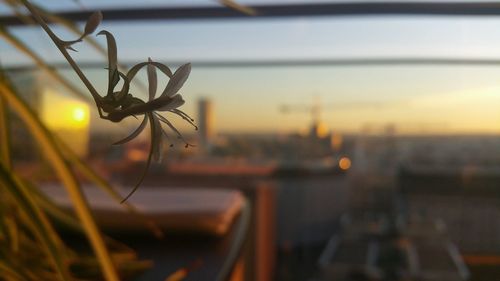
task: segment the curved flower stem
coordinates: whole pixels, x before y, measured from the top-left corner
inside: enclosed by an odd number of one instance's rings
[[[65,27],[65,28],[73,33],[77,36],[81,36],[81,31],[76,24],[62,17],[52,13],[43,8],[38,5],[32,4],[39,12],[42,16],[52,22],[60,25]],[[91,45],[101,54],[106,57],[107,55],[107,50],[92,37],[86,36],[83,40],[87,42]],[[141,91],[147,92],[147,88],[145,84],[140,80],[135,80],[134,83]],[[125,65],[118,63],[118,70],[119,70],[125,73],[127,72],[127,68]]]
[[[150,147],[148,155],[146,162],[146,166],[142,174],[139,179],[139,180],[131,191],[124,198],[121,202],[122,204],[126,202],[126,200],[132,196],[139,187],[142,182],[144,179],[151,164],[153,156],[155,144],[152,140]],[[157,130],[162,129],[155,126],[155,121],[153,113],[147,113],[147,118],[149,119],[151,132],[151,136],[155,136]]]
[[[52,165],[65,187],[75,207],[76,212],[84,227],[87,236],[99,260],[106,280],[111,281],[118,281],[119,278],[109,252],[105,245],[103,238],[91,214],[90,208],[75,176],[67,164],[62,154],[50,133],[39,120],[30,108],[4,83],[0,83],[0,96],[4,98],[20,116],[42,148],[41,150]]]
[[[48,35],[65,58],[73,69],[80,79],[85,85],[94,99],[97,105],[98,109],[102,108],[102,98],[92,84],[84,74],[80,68],[69,54],[65,47],[60,43],[61,40],[55,35],[42,18],[38,13],[35,7],[34,8],[28,0],[20,0],[24,5],[30,12],[33,16],[36,21],[44,30]],[[100,117],[104,118],[101,111],[99,110]]]

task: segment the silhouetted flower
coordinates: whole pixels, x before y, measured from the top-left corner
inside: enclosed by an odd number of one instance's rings
[[[162,123],[175,133],[179,139],[183,141],[186,147],[191,146],[183,137],[179,130],[164,116],[160,113],[169,112],[179,116],[197,129],[193,119],[186,113],[177,108],[182,106],[185,102],[179,92],[189,76],[191,69],[191,64],[189,63],[182,65],[173,73],[166,65],[153,61],[149,58],[147,62],[140,63],[134,66],[128,71],[126,75],[120,72],[117,68],[117,52],[115,40],[111,33],[104,30],[98,33],[98,35],[106,35],[108,46],[108,88],[107,95],[100,100],[96,102],[98,106],[101,117],[114,122],[119,122],[126,117],[144,115],[144,117],[138,128],[125,138],[114,144],[123,144],[137,137],[146,127],[149,121],[151,130],[151,145],[146,164],[146,167],[139,181],[125,200],[134,192],[143,180],[152,160],[160,161],[162,153],[162,137],[163,135],[170,140],[169,134],[162,128]],[[145,102],[129,93],[130,84],[138,72],[138,71],[147,66],[148,88],[148,98]],[[170,79],[165,88],[157,98],[157,68]],[[114,91],[121,77],[123,80],[123,85],[118,91]]]

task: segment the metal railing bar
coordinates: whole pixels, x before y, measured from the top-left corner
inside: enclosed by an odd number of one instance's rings
[[[318,66],[339,66],[344,67],[355,66],[403,66],[407,65],[438,66],[500,66],[500,58],[438,58],[440,57],[430,58],[423,57],[419,58],[405,57],[396,58],[365,58],[343,59],[291,59],[275,60],[271,59],[259,60],[232,60],[190,61],[194,68],[226,68],[265,67],[295,67]],[[29,64],[11,65],[4,65],[4,69],[9,72],[29,71],[37,69],[36,65]],[[103,62],[91,61],[89,62],[79,62],[79,67],[86,69],[103,69],[107,66]],[[59,69],[65,69],[69,68],[65,62],[49,64],[50,66]],[[176,66],[182,65],[186,60],[181,61],[168,61],[169,65]],[[124,66],[131,66],[137,62],[128,61],[123,63]]]
[[[250,6],[257,12],[255,16],[249,16],[235,10],[224,7],[155,7],[139,8],[135,7],[129,8],[110,8],[102,10],[106,21],[137,21],[166,20],[233,19],[248,19],[294,17],[317,16],[380,16],[389,15],[442,16],[500,16],[500,2],[490,1],[477,2],[473,1],[468,2],[464,1],[447,2],[439,1],[412,1],[382,2],[320,3],[276,5],[266,5]],[[68,11],[57,12],[57,15],[72,21],[85,21],[94,10]],[[26,24],[16,16],[11,15],[0,17],[0,25],[7,26],[22,25]]]

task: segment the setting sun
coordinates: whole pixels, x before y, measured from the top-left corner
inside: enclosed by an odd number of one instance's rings
[[[44,91],[43,102],[43,119],[49,128],[55,130],[64,129],[68,130],[83,129],[88,129],[90,118],[89,106],[85,103],[52,90],[47,89]]]
[[[90,109],[89,105],[63,93],[48,88],[43,90],[41,117],[46,126],[63,140],[68,140],[67,145],[78,155],[85,156],[87,152],[90,127]]]
[[[73,114],[72,114],[74,122],[75,121],[80,122],[84,121],[86,117],[86,113],[84,108],[80,107],[75,107],[73,110]]]

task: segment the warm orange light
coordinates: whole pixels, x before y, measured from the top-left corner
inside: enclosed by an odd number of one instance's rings
[[[136,148],[132,148],[128,150],[127,154],[127,158],[132,161],[145,161],[147,158],[147,152],[141,149]]]
[[[314,132],[316,137],[323,138],[329,135],[329,130],[327,124],[323,122],[318,122],[317,124],[316,131]]]
[[[334,133],[331,139],[331,146],[334,150],[338,150],[342,147],[343,139],[341,135],[337,133],[335,135]]]
[[[469,265],[482,265],[499,266],[500,264],[500,256],[496,255],[466,255],[463,257],[465,262]]]
[[[348,170],[351,166],[351,160],[347,157],[342,157],[339,161],[339,162],[338,166],[339,164],[340,169],[344,170]]]

